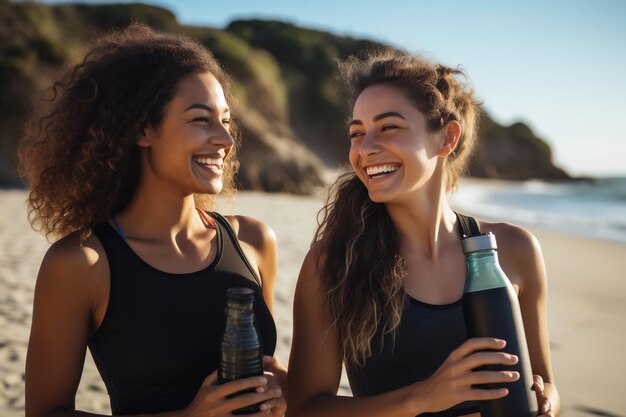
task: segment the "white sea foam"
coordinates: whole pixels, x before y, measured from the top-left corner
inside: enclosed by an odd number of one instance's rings
[[[453,204],[457,209],[478,215],[488,219],[506,221],[527,226],[536,226],[559,231],[626,242],[626,178],[607,178],[589,182],[550,183],[538,181],[515,182],[464,180],[461,184],[458,191],[452,198]]]

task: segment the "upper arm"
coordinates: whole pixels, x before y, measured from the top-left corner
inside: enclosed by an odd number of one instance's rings
[[[236,216],[228,218],[236,232],[241,245],[248,258],[257,270],[262,283],[263,296],[266,304],[273,315],[274,307],[273,299],[277,273],[277,249],[276,236],[273,230],[266,224],[256,219],[245,216]]]
[[[37,279],[34,298],[32,323],[26,363],[26,417],[41,416],[54,411],[74,408],[75,394],[81,377],[95,300],[93,292],[93,285],[88,275],[93,273],[93,259],[95,255],[90,248],[81,248],[74,238],[70,237],[54,244],[48,251],[42,263]]]
[[[497,234],[499,248],[498,251],[502,267],[509,278],[519,286],[519,300],[533,373],[541,375],[546,382],[552,382],[553,378],[550,357],[547,323],[547,275],[541,249],[538,241],[531,233],[519,227],[510,225],[504,225],[503,230]]]
[[[318,268],[319,251],[314,247],[307,255],[302,266],[296,287],[293,312],[293,336],[289,363],[288,386],[288,398],[289,410],[298,416],[298,410],[317,395],[324,394],[336,395],[340,382],[342,361],[338,349],[338,339],[331,320],[329,311],[323,305],[323,295]]]

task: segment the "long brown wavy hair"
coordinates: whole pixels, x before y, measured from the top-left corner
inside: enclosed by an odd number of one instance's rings
[[[321,274],[324,304],[329,309],[338,337],[341,356],[346,363],[361,364],[372,352],[371,342],[376,332],[391,333],[395,341],[395,330],[399,325],[406,300],[404,289],[406,264],[400,252],[400,238],[383,204],[371,202],[366,188],[353,171],[340,176],[330,188],[326,204],[320,212],[321,220],[312,242],[322,248],[323,255],[318,266]],[[385,83],[399,88],[406,96],[426,117],[429,129],[433,132],[444,127],[449,121],[456,120],[463,127],[456,149],[448,156],[444,166],[447,191],[456,188],[459,175],[465,170],[476,141],[476,128],[479,111],[479,105],[472,93],[458,78],[465,75],[459,70],[431,63],[421,57],[390,52],[377,52],[364,59],[350,58],[339,65],[350,98],[349,103],[350,112],[359,94],[372,85]]]
[[[29,219],[34,229],[42,231],[48,238],[58,238],[80,230],[85,238],[91,227],[125,208],[131,200],[139,183],[140,171],[139,151],[136,141],[148,124],[158,128],[164,116],[164,108],[171,99],[180,80],[189,74],[210,72],[222,86],[229,106],[233,103],[229,88],[229,78],[210,52],[200,44],[185,36],[157,32],[143,24],[134,23],[125,29],[104,35],[93,43],[83,62],[73,67],[63,79],[52,86],[51,97],[35,103],[35,111],[27,125],[19,147],[19,169],[29,182]],[[225,192],[231,192],[238,165],[234,148],[225,161],[223,183]],[[209,210],[214,208],[214,196],[196,195],[196,202],[201,208]],[[235,128],[231,133],[238,145],[238,135]]]

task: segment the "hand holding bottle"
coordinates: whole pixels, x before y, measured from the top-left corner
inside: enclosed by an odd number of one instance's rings
[[[280,412],[284,413],[286,405],[281,408],[281,404],[285,404],[284,400],[273,403],[276,399],[281,398],[281,391],[270,385],[268,377],[264,376],[258,376],[240,379],[225,383],[220,385],[216,385],[217,377],[217,370],[206,378],[191,404],[180,413],[180,417],[212,417],[231,416],[232,411],[259,403],[262,410],[248,416],[255,417],[271,415],[276,417],[281,416]],[[247,393],[231,398],[227,398],[231,395],[249,389],[255,390]]]
[[[538,403],[539,411],[538,417],[555,417],[555,413],[550,402],[548,397],[544,391],[544,385],[543,378],[539,375],[534,375],[534,380],[532,388],[537,394],[537,399]]]
[[[265,371],[263,375],[268,379],[267,390],[280,394],[279,396],[266,401],[259,405],[259,410],[264,411],[269,415],[273,417],[281,417],[285,414],[287,406],[286,399],[286,393],[282,387],[286,386],[287,372],[285,368],[280,364],[276,358],[269,356],[263,356],[263,362]]]
[[[504,340],[491,338],[474,338],[468,340],[452,352],[445,361],[432,376],[413,385],[415,402],[421,403],[420,411],[436,412],[444,410],[465,401],[475,401],[496,399],[506,396],[508,392],[507,388],[493,389],[472,388],[476,384],[503,383],[516,381],[519,377],[518,372],[504,371],[471,371],[485,365],[514,365],[519,360],[516,356],[501,352],[493,352],[505,347],[506,343]]]
[[[278,358],[264,354],[263,359],[263,365],[266,377],[268,374],[273,377],[283,392],[283,396],[286,397],[287,391],[287,377],[288,373],[286,368],[279,362]]]

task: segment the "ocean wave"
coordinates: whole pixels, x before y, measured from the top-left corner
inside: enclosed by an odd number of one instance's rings
[[[530,181],[519,183],[513,183],[482,181],[473,181],[462,183],[457,193],[452,199],[454,206],[461,210],[478,214],[487,219],[510,222],[528,226],[535,226],[582,235],[626,242],[626,178],[609,178],[593,182],[550,183],[538,181]]]

